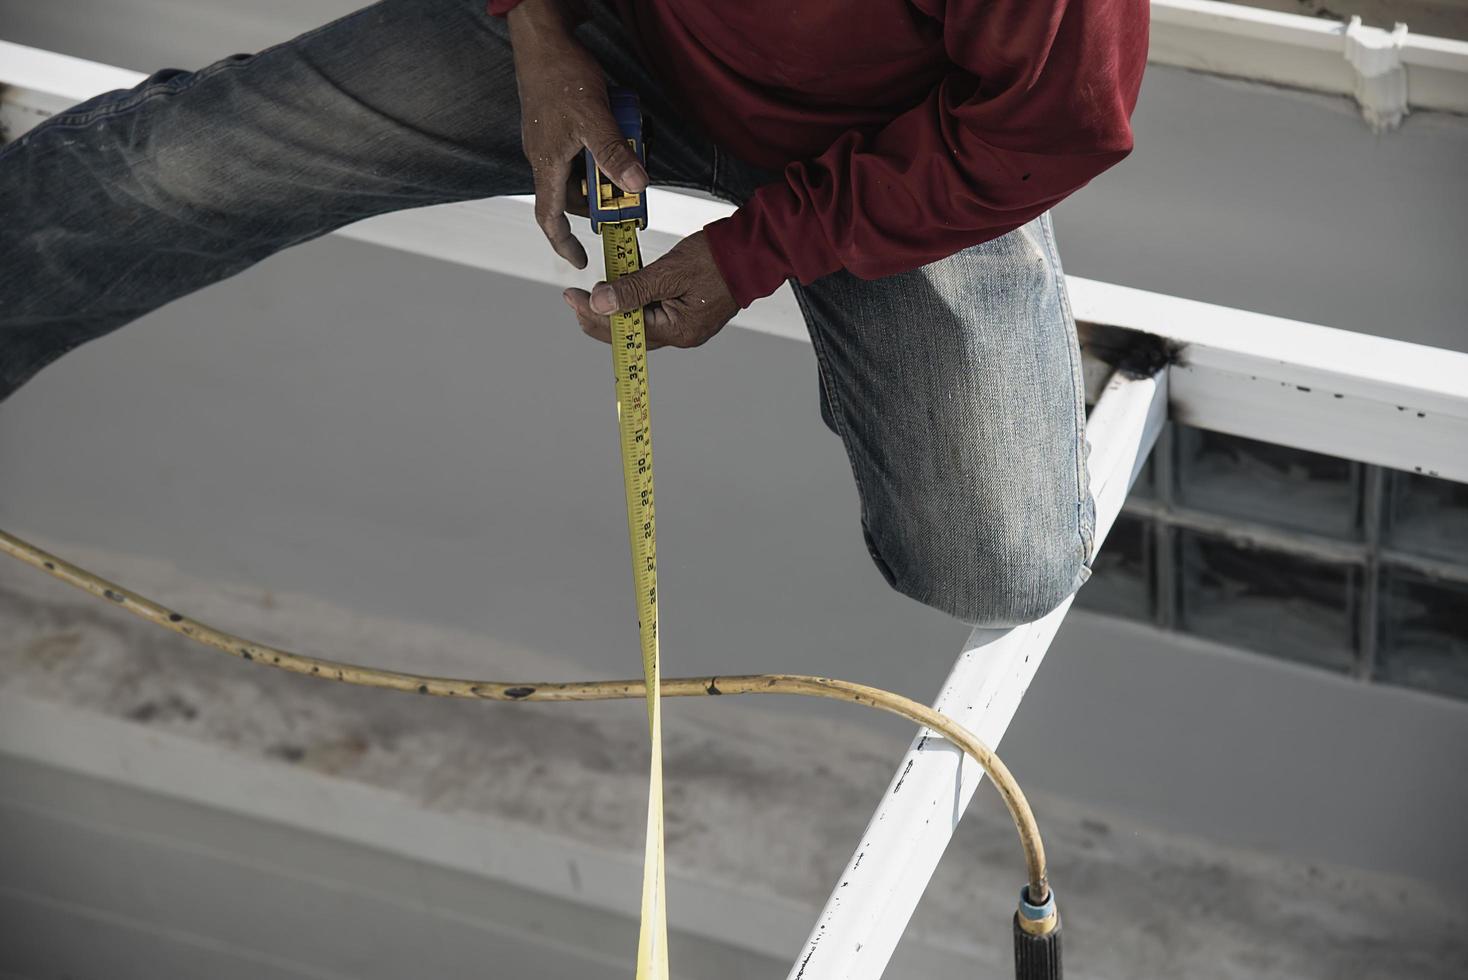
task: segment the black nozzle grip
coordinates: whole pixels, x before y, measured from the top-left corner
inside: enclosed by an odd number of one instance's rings
[[[1059,980],[1063,977],[1061,954],[1061,930],[1058,920],[1052,931],[1044,935],[1032,935],[1021,926],[1018,913],[1014,919],[1015,980]]]

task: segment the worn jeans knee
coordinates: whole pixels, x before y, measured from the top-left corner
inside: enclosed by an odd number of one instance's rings
[[[958,520],[945,529],[909,527],[895,533],[867,527],[866,538],[875,563],[890,585],[900,593],[970,624],[990,628],[1010,628],[1042,618],[1073,594],[1090,577],[1088,536],[1064,530],[1066,522],[1052,522],[1053,531],[1039,531],[1029,515],[999,516],[990,513],[974,520]],[[1089,497],[1076,513],[1083,526],[1089,526],[1095,508]]]
[[[840,273],[796,289],[818,358],[822,417],[844,442],[859,489],[862,522],[870,551],[885,578],[901,593],[973,624],[1004,628],[1041,618],[1087,580],[1095,514],[1086,474],[1085,409],[1079,350],[1050,223],[1043,217],[1015,231],[916,270],[874,281]]]

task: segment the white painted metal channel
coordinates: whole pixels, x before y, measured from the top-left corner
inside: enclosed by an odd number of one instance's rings
[[[882,975],[984,773],[977,765],[949,743],[924,728],[914,739],[789,975],[790,980],[821,978],[876,978]],[[933,706],[972,730],[991,747],[998,746],[1070,606],[1069,600],[1042,619],[1012,630],[974,629]],[[1167,386],[1166,375],[1135,380],[1113,375],[1092,414],[1089,425],[1091,483],[1097,506],[1097,548],[1109,531],[1166,418]],[[1016,896],[1024,878],[1018,864],[1014,884]]]

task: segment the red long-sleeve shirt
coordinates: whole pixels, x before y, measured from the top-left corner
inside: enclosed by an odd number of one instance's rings
[[[1148,0],[750,0],[717,4],[698,0],[616,0],[623,20],[683,108],[722,146],[749,163],[784,171],[784,180],[765,186],[731,216],[708,225],[709,246],[736,300],[743,306],[774,291],[789,276],[806,283],[842,268],[867,279],[905,271],[1002,235],[1035,218],[1127,155],[1132,145],[1129,117],[1135,105],[1147,52]],[[490,11],[503,14],[519,0],[491,0]]]

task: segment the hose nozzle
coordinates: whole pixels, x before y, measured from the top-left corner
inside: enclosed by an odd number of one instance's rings
[[[1053,891],[1048,892],[1044,901],[1038,905],[1031,902],[1029,888],[1025,887],[1022,891],[1014,922],[1015,970],[1016,980],[1062,980],[1060,921]]]

